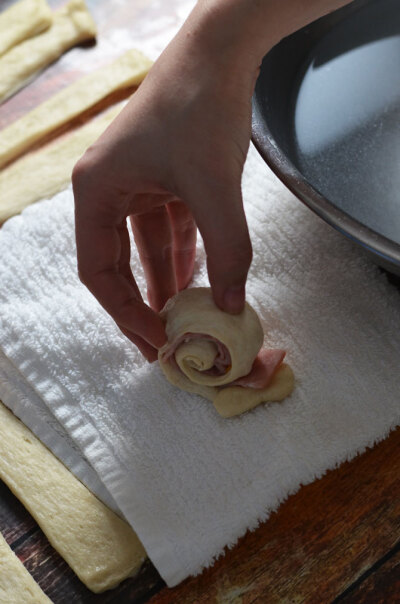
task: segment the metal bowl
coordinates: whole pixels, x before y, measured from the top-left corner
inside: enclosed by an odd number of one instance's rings
[[[262,156],[276,174],[295,195],[327,222],[362,247],[379,265],[400,276],[400,0],[358,0],[284,39],[267,54],[262,64],[253,99],[253,142]]]

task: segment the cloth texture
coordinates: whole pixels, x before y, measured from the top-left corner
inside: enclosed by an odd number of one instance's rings
[[[247,285],[247,299],[259,313],[269,347],[285,348],[296,379],[294,393],[283,402],[261,406],[239,418],[221,419],[209,401],[174,388],[164,378],[157,364],[147,364],[77,278],[73,220],[73,197],[70,189],[26,209],[21,216],[10,219],[0,231],[0,397],[95,493],[125,516],[140,538],[150,558],[170,587],[203,569],[250,528],[254,529],[293,492],[387,436],[400,421],[400,294],[381,271],[351,243],[304,207],[274,176],[251,147],[243,176],[243,195],[255,254]],[[193,285],[208,285],[204,251],[200,240]],[[145,291],[143,275],[134,249],[131,262],[140,287]]]

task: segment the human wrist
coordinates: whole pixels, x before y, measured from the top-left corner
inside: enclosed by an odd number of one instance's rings
[[[184,27],[185,35],[193,40],[215,61],[235,62],[240,69],[242,64],[245,68],[258,67],[263,57],[282,37],[274,26],[273,20],[267,17],[270,7],[270,0],[199,0]],[[265,22],[263,28],[257,25],[257,21],[261,16]]]
[[[231,48],[240,52],[244,55],[245,60],[253,60],[259,64],[266,53],[283,38],[324,15],[348,4],[352,0],[199,0],[193,12],[198,24],[206,32],[208,47],[212,49],[223,50],[227,52]]]

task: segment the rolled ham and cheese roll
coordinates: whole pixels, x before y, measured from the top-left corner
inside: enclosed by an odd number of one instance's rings
[[[262,348],[264,337],[262,326],[254,309],[247,302],[241,314],[232,315],[221,310],[215,305],[210,288],[191,288],[182,291],[168,301],[161,313],[166,325],[167,342],[159,351],[159,363],[168,381],[186,391],[198,394],[212,401],[219,414],[224,417],[231,417],[245,412],[262,403],[282,400],[292,392],[294,385],[293,373],[289,366],[283,363],[285,351]]]

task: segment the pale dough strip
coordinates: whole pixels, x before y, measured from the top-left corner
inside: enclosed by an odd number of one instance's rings
[[[77,82],[68,86],[22,117],[0,131],[0,168],[25,151],[32,145],[59,127],[85,111],[113,92],[131,86],[138,86],[150,69],[152,62],[137,50],[132,49],[127,51],[112,63],[80,78]]]
[[[51,600],[47,597],[16,555],[15,555],[0,532],[0,603],[15,604],[51,604]]]
[[[24,40],[40,33],[48,28],[52,22],[52,13],[46,1],[47,0],[20,0],[4,11],[0,13],[0,56],[17,44]]]
[[[21,88],[38,72],[61,56],[66,50],[83,41],[94,38],[96,34],[96,26],[83,0],[71,0],[64,7],[54,13],[52,25],[48,30],[13,47],[0,58],[0,101],[4,100]]]
[[[110,64],[100,68],[68,86],[19,119],[0,131],[0,168],[26,150],[33,144],[72,119],[85,111],[116,90],[139,85],[151,67],[152,62],[138,51],[133,49],[126,52]]]
[[[36,520],[51,543],[87,587],[97,593],[115,587],[124,579],[137,573],[146,555],[145,550],[130,526],[102,503],[0,402],[0,477],[9,487]]]
[[[66,187],[70,183],[73,166],[86,150],[104,131],[121,109],[121,103],[101,116],[60,139],[33,153],[17,160],[7,168],[0,172],[0,225],[9,218],[19,213],[27,206],[41,199],[49,198]]]

